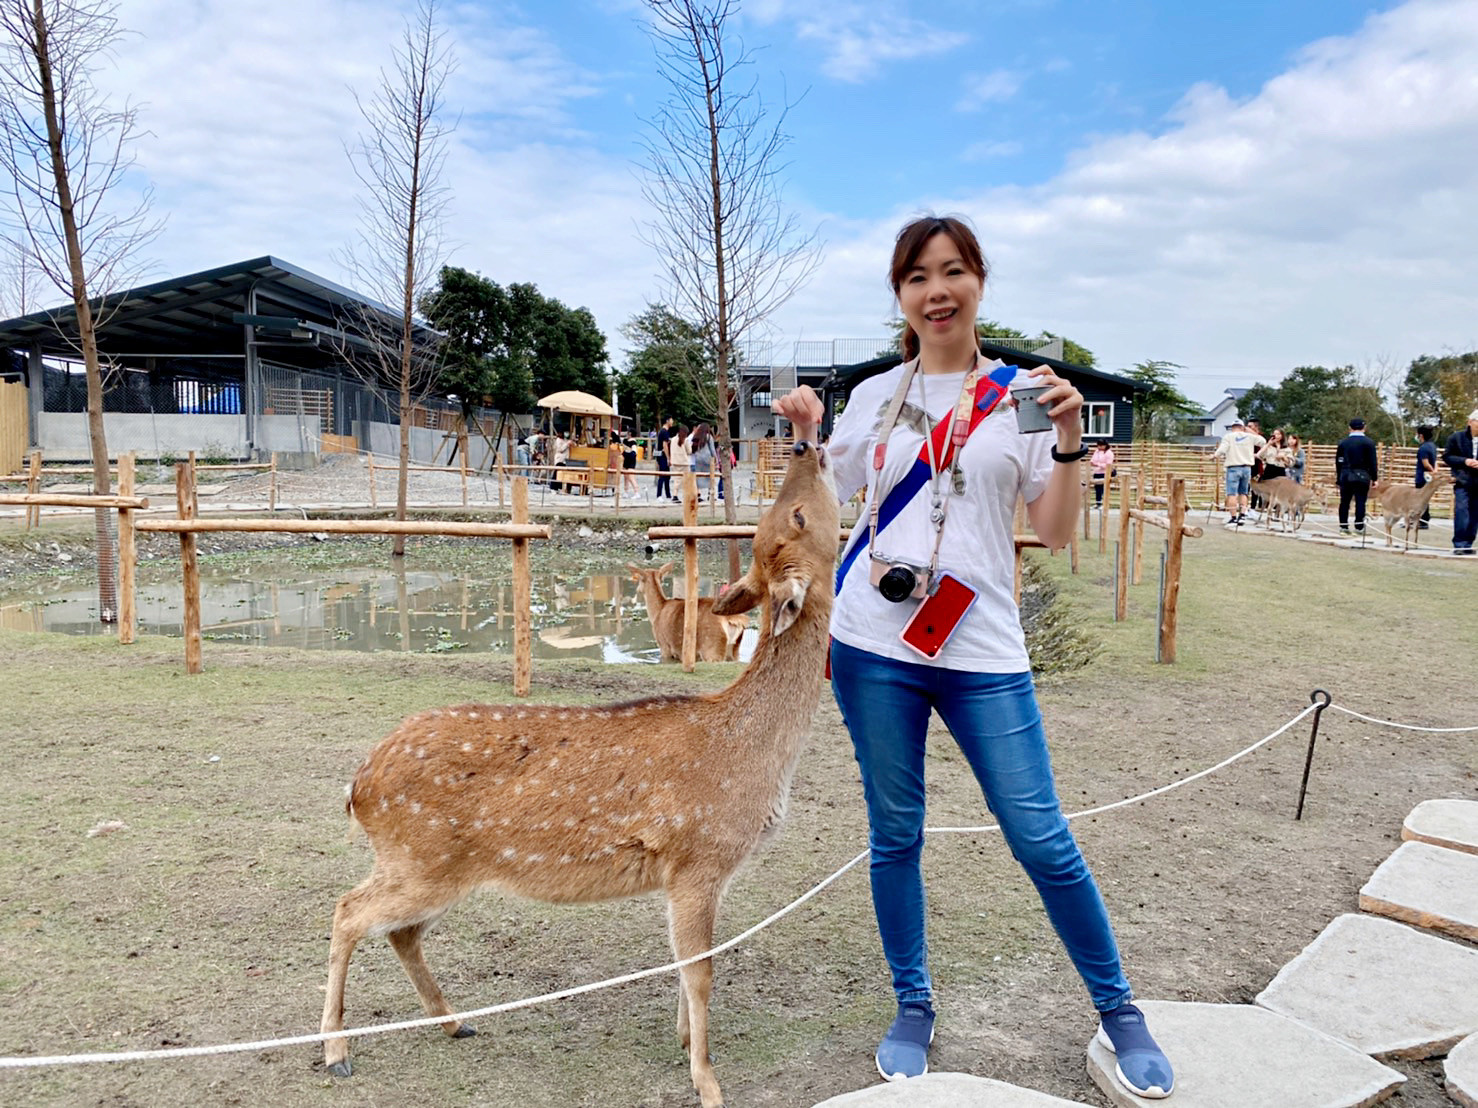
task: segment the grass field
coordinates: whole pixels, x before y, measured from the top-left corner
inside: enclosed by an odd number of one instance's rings
[[[347,839],[341,789],[366,751],[406,713],[443,702],[508,699],[510,663],[491,657],[361,656],[208,646],[205,675],[186,678],[179,642],[149,638],[137,645],[0,632],[5,850],[0,855],[0,1054],[47,1054],[254,1039],[317,1029],[332,903],[369,869],[366,843]],[[1109,560],[1087,553],[1075,577],[1063,557],[1040,559],[1071,625],[1102,643],[1090,666],[1040,683],[1063,798],[1069,812],[1135,794],[1208,766],[1258,739],[1303,708],[1313,687],[1374,716],[1436,726],[1478,723],[1478,568],[1217,531],[1187,543],[1178,665],[1154,664],[1154,573],[1132,593],[1128,622],[1112,623]],[[1131,979],[1144,997],[1246,1002],[1337,913],[1354,910],[1358,887],[1396,844],[1403,815],[1429,796],[1478,797],[1478,737],[1396,732],[1327,713],[1305,819],[1292,822],[1307,727],[1188,789],[1074,825],[1114,916]],[[675,979],[661,978],[481,1022],[478,1038],[450,1043],[434,1029],[358,1040],[354,1078],[329,1080],[313,1047],[213,1059],[0,1073],[0,1102],[11,1104],[485,1105],[536,1108],[696,1104],[673,1027]],[[1091,1007],[1022,875],[995,836],[941,836],[927,849],[932,961],[942,1009],[933,1067],[996,1077],[1095,1105],[1105,1103],[1082,1071]],[[717,963],[712,1050],[730,1105],[804,1106],[875,1080],[870,1053],[893,1008],[861,870]],[[560,908],[484,894],[450,914],[428,943],[428,956],[454,1006],[491,1004],[669,960],[660,901]],[[720,935],[732,935],[798,895],[866,845],[860,791],[845,732],[826,694],[779,842],[739,875],[721,912]],[[535,700],[580,703],[722,686],[736,669],[540,664],[535,667]],[[384,941],[368,941],[355,956],[347,994],[350,1025],[419,1014],[413,991]],[[941,729],[930,756],[931,823],[990,822],[962,759]],[[1405,1064],[1404,1105],[1445,1106],[1438,1063]],[[121,820],[127,829],[88,838],[103,820]]]

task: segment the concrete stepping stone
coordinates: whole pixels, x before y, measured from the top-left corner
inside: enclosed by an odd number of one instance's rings
[[[1466,1039],[1449,1054],[1444,1064],[1447,1090],[1452,1099],[1463,1108],[1478,1108],[1478,1034]]]
[[[1478,951],[1380,917],[1347,914],[1337,917],[1301,953],[1288,963],[1256,998],[1256,1004],[1315,1027],[1372,1056],[1417,1059],[1440,1056],[1478,1028]]]
[[[956,1073],[931,1073],[924,1076],[904,1081],[881,1083],[865,1089],[836,1096],[818,1104],[814,1108],[1070,1108],[1084,1104],[986,1078]]]
[[[1280,1108],[1363,1108],[1389,1097],[1405,1080],[1403,1075],[1313,1027],[1257,1006],[1155,1001],[1135,1001],[1145,1014],[1149,1029],[1172,1063],[1177,1078],[1172,1098],[1163,1102],[1178,1108],[1245,1108],[1252,1105],[1276,1105]],[[1094,1036],[1087,1051],[1087,1071],[1112,1104],[1124,1108],[1142,1108],[1151,1103],[1128,1092],[1114,1075],[1115,1058]]]
[[[1359,907],[1363,910],[1478,943],[1478,856],[1421,842],[1406,842],[1398,848],[1374,873],[1359,894]]]
[[[1434,799],[1421,802],[1403,821],[1402,838],[1409,841],[1420,841],[1454,850],[1478,854],[1478,802],[1458,799]]]

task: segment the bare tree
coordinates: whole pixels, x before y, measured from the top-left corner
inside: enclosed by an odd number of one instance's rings
[[[416,337],[415,306],[436,282],[443,252],[443,214],[450,195],[442,180],[449,127],[442,119],[444,85],[455,64],[437,25],[436,0],[422,0],[414,17],[407,22],[390,71],[381,70],[379,87],[368,101],[355,96],[366,128],[348,154],[363,189],[359,240],[343,258],[357,285],[400,314],[390,329],[382,313],[366,309],[356,329],[368,345],[368,363],[377,379],[398,381],[400,433],[396,520],[406,519],[412,396],[432,384],[438,361],[434,346]],[[396,535],[392,550],[394,557],[404,556],[405,536]]]
[[[110,107],[93,82],[94,75],[123,33],[116,18],[116,5],[106,0],[0,0],[0,51],[0,170],[9,176],[13,200],[11,239],[72,302],[77,318],[77,340],[86,371],[88,422],[96,494],[107,495],[111,488],[103,414],[103,386],[96,332],[105,322],[107,294],[121,289],[133,274],[139,250],[160,228],[148,219],[149,194],[119,209],[108,201],[134,163],[131,144],[139,136],[135,106]],[[100,617],[104,623],[116,620],[116,558],[109,512],[99,509],[96,526]]]
[[[737,520],[730,462],[729,412],[734,402],[730,381],[747,335],[787,300],[812,274],[821,257],[816,232],[803,230],[782,204],[783,150],[789,139],[783,128],[789,104],[770,114],[751,72],[753,57],[731,31],[738,0],[646,0],[659,71],[668,87],[668,98],[648,122],[650,132],[644,141],[649,173],[643,192],[657,213],[644,236],[663,261],[667,303],[701,330],[714,366],[714,408],[720,469],[731,490],[724,510],[727,523]],[[738,577],[738,544],[730,544],[731,573]]]
[[[19,242],[7,239],[1,241],[6,254],[0,264],[0,317],[8,318],[26,315],[40,308],[42,281],[43,275],[28,251]]]

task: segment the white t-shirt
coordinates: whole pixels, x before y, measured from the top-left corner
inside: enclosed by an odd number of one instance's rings
[[[890,603],[870,582],[868,550],[860,550],[850,566],[834,607],[831,629],[835,638],[853,647],[898,660],[972,672],[1017,673],[1030,669],[1014,593],[1014,514],[1018,495],[1030,504],[1045,490],[1053,468],[1050,451],[1057,438],[1052,433],[1021,434],[1008,398],[1003,398],[970,436],[960,454],[956,486],[949,494],[938,565],[978,591],[978,598],[940,654],[931,662],[904,645],[898,637],[919,602]],[[857,385],[827,445],[839,497],[844,501],[869,482],[878,427],[905,368],[901,366]],[[884,496],[913,465],[925,445],[920,410],[927,408],[930,428],[953,413],[966,375],[961,373],[914,376],[903,410],[890,438],[881,479],[873,490]],[[935,534],[930,518],[932,497],[927,483],[877,536],[872,549],[895,560],[924,567],[930,560]],[[870,500],[850,542],[864,542]],[[990,373],[1003,363],[981,361],[981,372]],[[1035,383],[1021,370],[1012,385]]]

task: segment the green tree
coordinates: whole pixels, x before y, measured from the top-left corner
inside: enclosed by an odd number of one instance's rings
[[[1197,406],[1177,388],[1175,371],[1184,367],[1172,362],[1159,360],[1147,360],[1136,365],[1124,375],[1148,387],[1147,392],[1136,392],[1135,399],[1134,438],[1139,441],[1173,441],[1182,435],[1184,417],[1197,411]]]
[[[641,426],[653,426],[668,415],[686,423],[695,418],[707,419],[712,406],[704,401],[702,385],[711,385],[714,376],[700,329],[664,305],[654,304],[632,318],[620,331],[631,345],[626,368],[617,378],[621,414],[635,416]]]
[[[1063,338],[1063,362],[1092,369],[1096,364],[1095,356],[1090,350],[1073,340],[1044,329],[1039,335],[1029,335],[1017,329],[993,320],[979,320],[976,325],[977,333],[982,339],[1009,340],[1013,346],[1017,343],[1030,344],[1039,338],[1048,341],[1057,338]],[[900,318],[887,321],[895,340],[901,336],[905,321]],[[895,353],[898,348],[896,341],[879,352],[879,357]]]
[[[1355,367],[1300,366],[1291,371],[1278,386],[1254,385],[1238,402],[1238,411],[1244,418],[1257,419],[1266,434],[1277,426],[1298,434],[1306,442],[1334,443],[1348,433],[1348,420],[1357,415],[1367,420],[1367,433],[1378,441],[1391,442],[1401,437],[1399,418],[1386,410],[1377,390],[1360,382]]]
[[[447,336],[440,388],[461,397],[465,407],[484,402],[504,413],[531,411],[536,397],[571,388],[604,397],[608,391],[607,365],[609,360],[604,337],[588,308],[569,309],[557,299],[546,297],[531,283],[514,283],[505,287],[488,278],[458,267],[443,267],[438,287],[421,301],[420,308],[430,323]]]
[[[1468,412],[1478,403],[1478,351],[1440,356],[1424,355],[1413,360],[1398,395],[1401,410],[1413,425],[1437,427],[1445,431],[1452,431],[1463,426]]]

